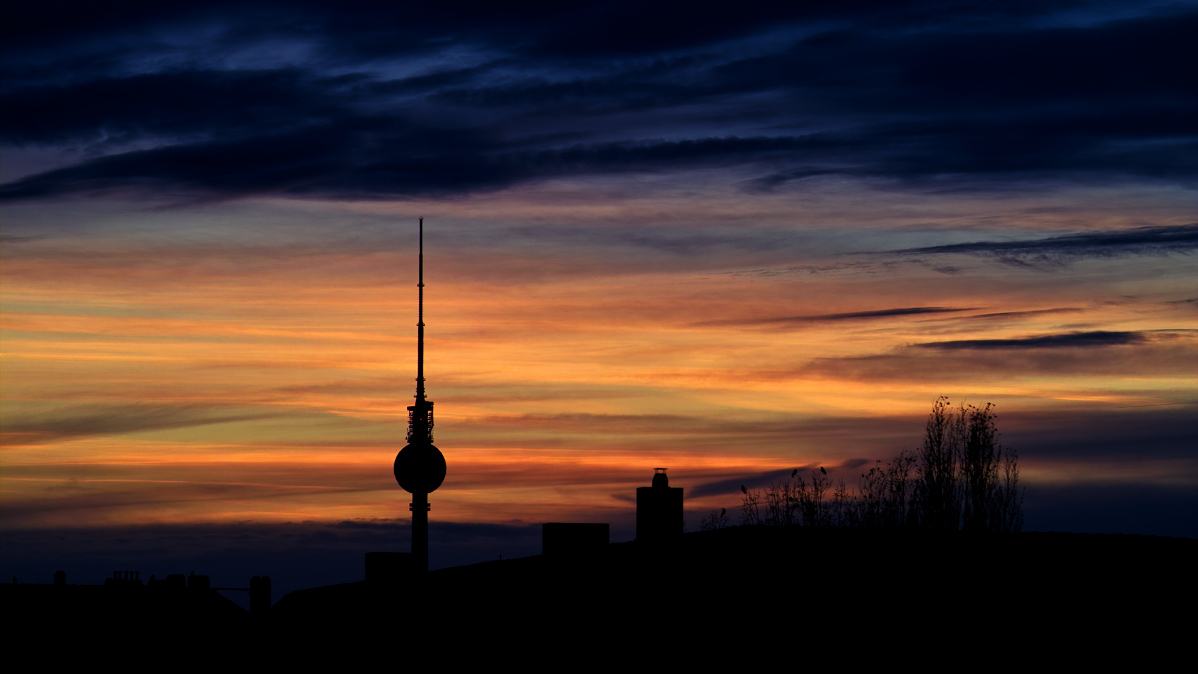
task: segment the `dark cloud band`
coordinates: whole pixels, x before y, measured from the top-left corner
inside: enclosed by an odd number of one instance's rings
[[[974,310],[970,308],[931,307],[907,307],[855,312],[783,317],[737,319],[702,322],[694,325],[703,326],[735,325],[758,326],[833,322],[868,319],[880,319],[907,316],[931,314],[953,313]]]
[[[91,3],[64,2],[16,10],[6,16],[0,74],[5,114],[0,136],[7,145],[45,147],[77,160],[67,169],[33,171],[0,189],[0,200],[119,190],[200,193],[217,199],[264,194],[344,199],[397,199],[495,190],[552,177],[687,171],[694,168],[742,167],[735,180],[747,191],[773,190],[813,176],[838,175],[947,183],[956,188],[1018,180],[1139,178],[1188,183],[1197,175],[1198,99],[1186,43],[1198,28],[1198,14],[1085,3],[1010,3],[1001,8],[923,0],[909,3],[807,3],[787,11],[765,2],[711,13],[674,3],[599,3],[523,11],[466,3],[459,9],[311,3],[180,4],[167,8],[136,3],[98,13]]]
[[[1010,339],[988,339],[960,340],[924,343],[915,345],[919,348],[949,350],[1007,350],[1011,349],[1092,348],[1145,343],[1148,338],[1141,332],[1090,331],[1089,332],[1077,332]]]

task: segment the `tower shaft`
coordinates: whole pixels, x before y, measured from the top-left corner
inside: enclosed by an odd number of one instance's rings
[[[427,493],[413,493],[410,508],[412,515],[411,544],[411,552],[415,571],[419,573],[426,573],[428,569],[428,533],[430,504]]]
[[[424,351],[423,292],[423,217],[419,221],[418,266],[418,362],[416,397],[415,405],[410,409],[409,424],[409,442],[432,442],[432,403],[426,401],[423,371]],[[427,493],[414,493],[410,509],[412,513],[411,549],[416,571],[420,573],[426,573],[428,569],[428,532],[429,512],[431,508]]]

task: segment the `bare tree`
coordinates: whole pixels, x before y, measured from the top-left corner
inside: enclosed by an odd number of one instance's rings
[[[953,410],[947,398],[941,395],[935,402],[926,424],[924,441],[919,451],[915,496],[922,527],[938,530],[955,530],[959,527],[960,501],[957,473],[964,418],[953,414]]]
[[[961,405],[954,409],[946,397],[937,398],[927,421],[922,446],[914,452],[902,451],[888,463],[879,462],[861,475],[856,492],[850,491],[842,479],[833,491],[832,482],[823,466],[812,472],[810,483],[795,469],[787,480],[771,484],[763,493],[742,486],[742,524],[817,526],[860,526],[876,528],[918,527],[944,531],[1019,531],[1023,525],[1022,490],[1018,483],[1018,454],[998,444],[997,415],[992,403],[981,407]]]
[[[998,471],[1001,458],[997,440],[996,417],[991,403],[981,407],[968,406],[960,409],[959,414],[967,429],[960,462],[960,475],[962,491],[962,527],[967,530],[982,531],[995,529],[995,519],[999,485]]]
[[[805,498],[801,505],[801,509],[804,523],[809,526],[824,526],[828,524],[828,506],[824,501],[824,496],[831,486],[831,480],[827,477],[826,470],[821,466],[818,471],[812,471],[811,488],[804,493]]]
[[[895,459],[884,465],[880,461],[866,473],[862,474],[859,484],[855,521],[858,525],[879,528],[906,527],[919,519],[913,511],[916,505],[914,497],[915,483],[911,478],[911,470],[917,460],[914,454],[903,450]]]
[[[745,485],[741,485],[742,496],[742,506],[741,521],[742,525],[759,525],[764,523],[760,514],[760,504],[761,498],[759,493],[755,490],[748,490]]]
[[[772,525],[790,525],[796,523],[795,518],[802,496],[799,492],[803,490],[804,486],[801,481],[796,485],[794,481],[794,472],[789,480],[771,483],[765,490],[766,512],[764,519],[765,523]]]
[[[1023,500],[1022,489],[1018,484],[1018,457],[1014,450],[1009,447],[1005,449],[1003,460],[1003,476],[998,503],[998,514],[997,529],[1001,531],[1020,531],[1023,524],[1022,504]]]
[[[829,509],[829,522],[831,526],[851,526],[855,525],[856,503],[855,496],[848,491],[844,481],[840,480],[833,493]]]

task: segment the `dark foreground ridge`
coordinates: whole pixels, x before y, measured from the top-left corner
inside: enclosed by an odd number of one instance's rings
[[[896,611],[951,623],[968,616],[1026,621],[1034,611],[1049,610],[1062,619],[1092,620],[1104,615],[1123,622],[1120,612],[1130,603],[1143,609],[1195,598],[1194,568],[1198,568],[1198,540],[1134,535],[1043,533],[970,534],[883,530],[794,528],[742,526],[682,535],[674,544],[646,545],[636,541],[612,544],[594,554],[536,556],[442,569],[429,573],[423,582],[355,582],[292,592],[272,607],[272,622],[287,625],[356,621],[368,624],[407,622],[391,608],[422,596],[430,614],[461,627],[495,628],[495,622],[513,620],[551,630],[564,619],[572,625],[605,622],[609,616],[664,611],[668,621],[680,627],[699,627],[714,619],[778,620],[787,623],[832,622],[835,615],[858,623],[857,630],[893,622]],[[810,620],[794,614],[802,605],[811,612]]]
[[[1009,648],[1063,648],[1069,639],[1136,636],[1176,649],[1188,624],[1177,613],[1198,599],[1193,569],[1198,567],[1198,540],[1132,535],[1037,533],[970,534],[891,530],[741,526],[681,535],[665,543],[627,542],[419,573],[401,574],[289,593],[267,611],[245,611],[207,587],[142,587],[14,584],[0,586],[6,614],[28,618],[17,631],[65,636],[103,633],[112,625],[141,634],[161,634],[291,656],[331,647],[343,637],[400,639],[442,649],[457,643],[504,645],[550,640],[618,651],[674,634],[692,641],[712,632],[711,649],[727,649],[743,638],[777,646],[799,641],[838,649],[864,643],[938,640],[945,649],[990,648],[1007,639]]]

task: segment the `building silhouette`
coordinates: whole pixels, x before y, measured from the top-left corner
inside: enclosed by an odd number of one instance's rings
[[[665,468],[656,468],[650,487],[637,487],[636,536],[637,541],[658,542],[675,538],[683,534],[683,488],[670,488]]]

